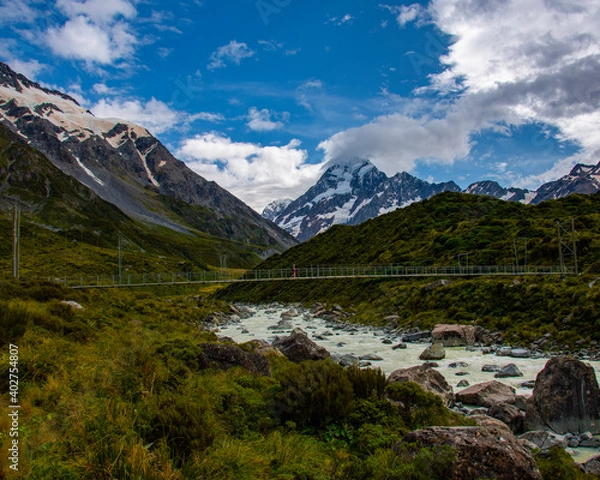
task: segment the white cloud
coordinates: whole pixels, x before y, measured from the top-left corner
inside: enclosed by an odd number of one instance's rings
[[[96,23],[112,23],[115,18],[121,16],[125,18],[131,18],[135,17],[137,13],[135,8],[128,0],[86,0],[82,2],[75,0],[57,0],[56,6],[69,17],[75,17],[83,15]]]
[[[101,118],[109,118],[122,119],[143,126],[155,135],[162,133],[174,127],[182,122],[182,114],[172,109],[164,103],[153,98],[149,102],[143,103],[138,100],[103,99],[96,103],[91,109],[94,114]]]
[[[66,58],[91,62],[105,65],[112,64],[116,61],[130,56],[133,52],[137,41],[134,35],[130,33],[127,24],[119,22],[107,28],[94,23],[90,18],[82,15],[69,20],[59,28],[53,27],[46,32],[46,41],[55,54]]]
[[[66,23],[48,28],[44,37],[46,42],[54,54],[66,58],[104,65],[111,65],[118,61],[130,58],[139,42],[130,22],[137,14],[135,7],[128,0],[89,0],[81,2],[74,0],[58,0],[56,6],[67,18]]]
[[[234,142],[230,138],[214,133],[205,133],[185,140],[176,155],[188,162],[188,166],[207,179],[213,180],[240,198],[259,212],[273,200],[284,197],[297,197],[316,182],[322,172],[321,165],[306,164],[307,152],[300,148],[300,142],[294,139],[286,146],[264,146],[252,143]]]
[[[196,114],[190,115],[190,121],[201,120],[216,123],[221,122],[227,120],[222,114],[207,112],[201,112]]]
[[[286,112],[282,114],[273,113],[267,109],[263,109],[259,111],[256,107],[250,107],[248,114],[248,119],[247,126],[252,130],[258,132],[263,132],[281,129],[285,126],[285,121],[289,120],[289,113]],[[273,115],[277,120],[272,120]]]
[[[32,23],[42,14],[27,0],[4,0],[0,2],[0,26],[7,25],[13,25],[19,23]]]
[[[388,10],[396,16],[396,20],[399,26],[403,27],[407,24],[411,22],[415,21],[419,19],[424,15],[426,11],[422,5],[416,3],[411,5],[394,6],[386,5],[380,5],[380,7]]]
[[[354,18],[350,13],[344,15],[344,16],[340,18],[336,17],[329,17],[328,22],[328,23],[332,23],[336,25],[337,26],[341,26],[347,23],[352,25]]]
[[[419,115],[409,109],[412,102],[421,110],[425,98],[404,102],[403,113],[378,118],[363,126],[338,133],[319,144],[328,160],[340,160],[355,155],[367,156],[388,173],[411,169],[420,161],[451,163],[457,159],[466,159],[470,151],[472,135],[487,129],[500,130],[529,123],[555,126],[560,131],[558,140],[574,142],[582,147],[582,152],[575,157],[560,161],[547,172],[521,180],[530,184],[566,174],[576,160],[597,163],[600,155],[600,44],[600,4],[595,0],[526,0],[519,2],[508,0],[431,0],[427,12],[416,5],[399,7],[381,6],[393,12],[401,26],[427,17],[452,41],[447,50],[436,48],[444,69],[441,73],[431,76],[428,90],[443,94],[453,92],[452,97],[439,99],[429,110],[434,112],[435,119]],[[417,94],[426,91],[418,88]]]
[[[228,44],[219,48],[211,54],[210,58],[211,62],[207,66],[208,70],[212,70],[225,67],[231,63],[239,65],[243,59],[252,57],[255,53],[254,51],[250,49],[246,43],[240,43],[235,40],[233,40]]]
[[[437,162],[450,164],[458,158],[466,156],[470,151],[469,134],[474,124],[456,113],[445,119],[416,119],[402,114],[393,114],[380,117],[366,125],[341,132],[320,143],[318,148],[325,151],[325,161],[335,161],[358,157],[368,158],[382,170],[391,175],[401,171],[411,171],[415,166],[418,159],[430,161],[434,158]]]

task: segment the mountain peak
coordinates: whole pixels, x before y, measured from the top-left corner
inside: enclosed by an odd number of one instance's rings
[[[0,86],[8,87],[13,89],[20,93],[24,93],[25,89],[34,89],[39,90],[49,95],[56,96],[73,103],[80,107],[80,104],[72,97],[57,90],[49,89],[43,87],[38,83],[31,81],[23,75],[12,70],[7,64],[0,62]]]

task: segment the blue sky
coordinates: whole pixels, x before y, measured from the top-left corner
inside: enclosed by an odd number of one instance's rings
[[[176,2],[149,0],[0,0],[0,59],[39,83],[66,91],[99,117],[122,118],[145,126],[196,172],[224,186],[259,211],[270,201],[284,197],[296,198],[317,180],[328,162],[365,157],[390,176],[403,170],[430,181],[456,181],[462,188],[477,180],[492,179],[505,186],[536,187],[567,173],[576,162],[597,164],[600,159],[600,3],[596,0],[438,0],[378,3],[365,0],[191,0]]]

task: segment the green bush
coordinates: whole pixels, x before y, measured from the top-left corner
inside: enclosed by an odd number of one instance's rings
[[[32,322],[32,317],[31,313],[24,304],[18,303],[12,303],[0,301],[0,346],[10,343],[14,343],[22,337]]]
[[[290,364],[281,371],[277,372],[277,377],[281,385],[280,392],[275,396],[273,404],[274,414],[277,420],[283,423],[290,421],[301,427],[309,426],[314,427],[320,427],[329,422],[345,418],[354,408],[353,387],[344,369],[330,360],[308,361],[297,364]]]
[[[445,426],[446,425],[457,425],[464,424],[463,417],[451,411],[445,407],[440,396],[424,390],[417,384],[413,382],[407,382],[403,383],[392,383],[387,386],[386,391],[388,398],[398,404],[398,410],[404,422],[409,429],[414,430],[433,425]]]
[[[597,477],[583,473],[576,465],[572,457],[561,447],[555,446],[550,449],[547,454],[538,454],[535,458],[544,480],[591,480]]]
[[[346,373],[352,385],[355,398],[361,399],[374,398],[381,398],[384,394],[387,382],[385,374],[379,369],[368,368],[362,369],[357,366],[352,366],[346,369]]]
[[[218,432],[214,414],[208,405],[199,403],[183,395],[172,392],[166,392],[156,396],[144,404],[145,410],[142,414],[142,421],[144,425],[142,435],[145,441],[149,443],[154,443],[164,439],[169,447],[172,457],[181,461],[195,452],[201,452],[212,444]]]

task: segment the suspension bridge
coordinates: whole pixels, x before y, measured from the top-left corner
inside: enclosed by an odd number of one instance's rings
[[[493,266],[414,266],[392,265],[377,266],[367,265],[346,265],[322,266],[318,265],[308,267],[280,269],[237,271],[220,270],[214,271],[138,274],[132,274],[93,276],[76,276],[46,279],[75,289],[106,288],[123,288],[193,284],[239,283],[279,281],[326,280],[337,279],[372,278],[450,277],[507,276],[560,276],[576,274],[575,269],[563,266],[539,266],[535,265],[519,266],[515,265]]]

